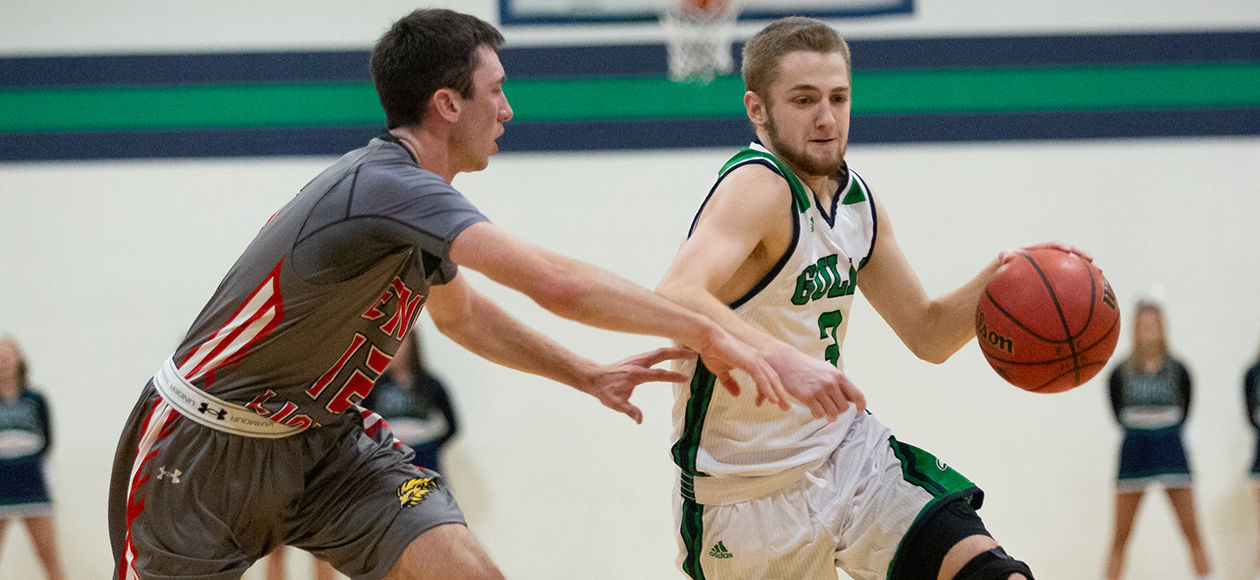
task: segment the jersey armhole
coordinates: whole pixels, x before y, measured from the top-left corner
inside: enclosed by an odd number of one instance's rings
[[[790,218],[793,229],[792,240],[784,252],[763,277],[746,292],[728,305],[732,309],[737,309],[757,295],[773,281],[775,277],[779,275],[790,259],[800,242],[801,230],[797,201],[793,200],[789,206]],[[731,167],[719,177],[719,183],[733,170],[744,165],[752,163],[763,165],[771,169],[778,176],[788,182],[790,190],[792,183],[771,160],[765,158],[757,157],[739,163]]]
[[[872,222],[872,232],[870,246],[866,255],[859,262],[857,267],[858,271],[865,267],[872,257],[873,257],[878,236],[878,216],[877,207],[871,190],[860,176],[855,172],[850,169],[850,173],[867,195]]]

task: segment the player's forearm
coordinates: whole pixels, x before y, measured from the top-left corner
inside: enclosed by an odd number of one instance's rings
[[[977,305],[987,283],[1000,265],[1000,261],[994,260],[977,274],[974,278],[959,288],[930,302],[926,316],[925,332],[920,333],[918,348],[912,348],[918,356],[930,362],[939,363],[947,359],[969,342],[975,335],[975,313]]]
[[[557,271],[562,282],[550,285],[549,290],[531,295],[539,305],[557,315],[595,327],[627,333],[658,336],[672,339],[697,351],[704,351],[722,329],[707,317],[609,272],[582,262],[566,259],[565,268]]]
[[[558,343],[517,320],[494,303],[478,295],[474,297],[468,313],[457,320],[438,325],[439,330],[466,349],[496,364],[544,377],[574,387],[585,383],[597,364],[574,353]]]
[[[791,348],[786,344],[765,332],[747,323],[726,304],[703,288],[678,286],[667,281],[658,286],[656,293],[689,310],[700,314],[711,320],[724,330],[739,340],[755,348],[763,353],[769,353],[778,348]]]

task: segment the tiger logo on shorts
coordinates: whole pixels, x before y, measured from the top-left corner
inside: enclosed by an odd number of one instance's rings
[[[401,506],[405,508],[413,507],[424,501],[429,493],[437,488],[438,484],[434,479],[425,477],[418,477],[407,481],[398,488],[397,493]]]

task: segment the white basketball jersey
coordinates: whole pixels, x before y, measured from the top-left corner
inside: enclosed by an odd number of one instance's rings
[[[742,319],[810,355],[842,368],[842,347],[859,272],[871,255],[876,233],[875,208],[866,185],[852,170],[840,172],[841,183],[830,208],[820,208],[817,199],[781,161],[756,142],[735,155],[720,171],[718,183],[736,168],[751,163],[763,164],[784,178],[790,185],[793,201],[794,231],[794,243],[763,279],[745,295],[730,305]],[[792,399],[788,412],[772,405],[755,406],[755,386],[741,382],[743,395],[737,398],[720,386],[702,362],[681,364],[679,370],[693,379],[675,387],[673,459],[683,472],[682,492],[702,504],[738,502],[787,476],[803,477],[804,470],[824,460],[840,444],[854,417],[853,407],[834,422],[814,418],[809,408]]]

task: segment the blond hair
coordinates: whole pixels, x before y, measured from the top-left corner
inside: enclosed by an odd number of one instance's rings
[[[851,78],[851,55],[846,41],[830,26],[818,19],[795,16],[780,19],[768,25],[753,36],[743,47],[741,73],[747,90],[756,94],[769,103],[769,89],[778,78],[782,57],[793,52],[803,51],[824,54],[839,53],[843,56],[848,74]]]

